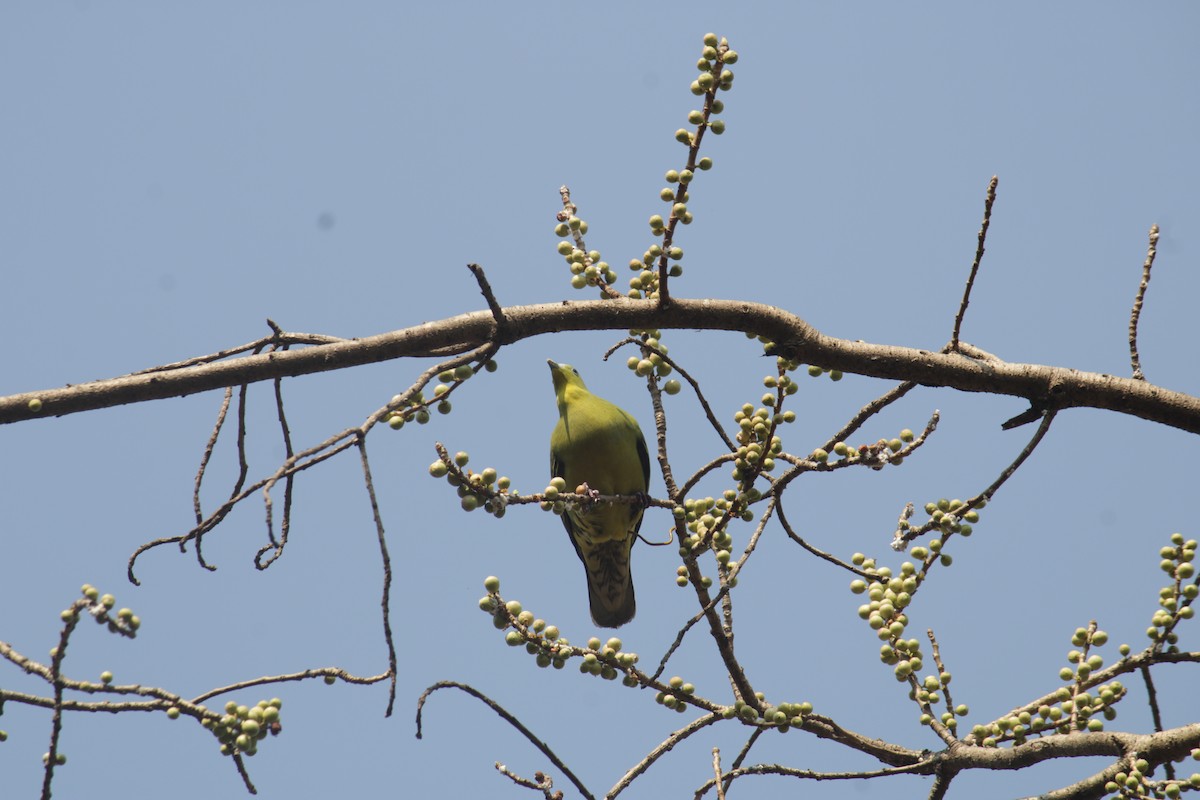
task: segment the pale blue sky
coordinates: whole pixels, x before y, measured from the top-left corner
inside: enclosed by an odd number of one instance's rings
[[[0,329],[9,344],[0,395],[103,378],[220,349],[265,335],[268,316],[288,330],[360,337],[484,307],[464,264],[480,262],[505,305],[575,298],[552,231],[560,184],[570,184],[595,246],[616,266],[643,252],[664,170],[680,167],[684,149],[671,138],[696,102],[687,90],[705,31],[727,35],[741,55],[724,136],[705,139],[716,166],[695,182],[680,295],[772,301],[836,336],[935,349],[945,344],[973,252],[988,178],[1000,175],[999,202],[963,338],[1007,359],[1128,375],[1126,325],[1152,222],[1163,231],[1142,327],[1141,354],[1150,381],[1199,394],[1193,318],[1200,287],[1198,8],[1192,3],[690,4],[82,3],[10,3],[1,8]],[[412,737],[416,695],[440,678],[468,681],[515,712],[601,796],[651,747],[693,716],[666,712],[648,696],[575,672],[541,672],[475,609],[486,574],[578,643],[592,635],[582,572],[556,518],[519,508],[500,521],[459,511],[452,490],[425,475],[435,438],[510,476],[523,492],[544,487],[554,404],[545,358],[576,364],[594,389],[652,424],[648,401],[620,364],[599,361],[616,332],[526,340],[503,351],[500,371],[464,388],[450,417],[369,442],[394,561],[393,620],[401,662],[396,715],[384,720],[385,689],[291,685],[236,695],[242,702],[282,696],[284,732],[249,763],[262,797],[532,797],[494,772],[497,760],[526,775],[551,766],[518,735],[465,695],[440,694],[429,703],[424,741]],[[219,399],[211,394],[0,429],[0,639],[43,659],[57,638],[58,614],[89,581],[141,614],[144,630],[133,643],[80,629],[65,665],[69,674],[164,686],[187,695],[249,677],[335,664],[364,675],[386,669],[379,620],[380,567],[356,458],[344,457],[300,477],[290,551],[264,575],[250,565],[263,536],[261,504],[246,504],[206,541],[216,574],[165,548],[142,558],[140,589],[124,582],[125,559],[142,542],[189,528],[192,478]],[[1040,451],[994,502],[950,569],[920,592],[913,631],[934,627],[972,724],[1055,688],[1073,629],[1096,616],[1115,641],[1141,646],[1161,582],[1156,551],[1176,529],[1191,535],[1197,440],[1167,428],[1092,411],[1063,413]],[[748,566],[737,601],[738,653],[769,700],[808,700],[849,728],[918,748],[939,746],[885,666],[842,575],[802,556],[773,528]],[[921,389],[862,434],[870,440],[921,424],[938,407],[944,423],[921,457],[894,471],[809,477],[793,486],[788,515],[818,547],[900,562],[886,547],[903,503],[978,492],[1018,453],[1032,431],[1000,432],[999,423],[1023,409],[1017,400]],[[55,796],[238,796],[242,785],[208,733],[185,719],[78,716],[68,718]],[[425,367],[408,361],[288,381],[290,423],[298,447],[360,422]],[[723,420],[759,395],[767,363],[741,334],[670,332],[663,341],[705,385]],[[636,548],[639,615],[619,635],[653,664],[693,608],[674,582],[674,548]],[[709,776],[713,745],[733,759],[746,730],[727,724],[675,748],[625,795],[686,797]],[[807,452],[887,384],[805,380],[789,448]],[[50,717],[8,703],[0,768],[14,797],[35,795]],[[872,763],[800,733],[763,737],[750,759],[827,770],[872,768]],[[1026,775],[961,776],[956,796],[1000,796],[1049,790],[1097,768],[1094,762],[1045,766]],[[717,444],[685,392],[669,403],[677,475],[708,461]],[[671,667],[717,701],[729,699],[709,638],[694,632]],[[253,392],[252,478],[273,470],[279,455],[267,390]],[[805,798],[924,794],[926,779],[803,786]],[[234,461],[225,440],[206,493],[210,505],[227,491]],[[735,794],[795,796],[792,781],[751,777]],[[40,686],[0,664],[0,687],[32,691]],[[1146,730],[1137,695],[1114,726]],[[1168,726],[1195,720],[1195,703],[1165,708]],[[1182,667],[1160,676],[1165,694],[1186,685]],[[644,532],[663,533],[666,518],[650,513]]]

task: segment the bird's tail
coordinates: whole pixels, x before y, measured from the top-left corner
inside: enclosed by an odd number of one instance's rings
[[[630,566],[630,550],[634,537],[630,536],[623,539],[614,539],[595,543],[589,548],[584,560],[586,570],[591,614],[594,622],[601,627],[616,628],[631,620],[637,611]]]

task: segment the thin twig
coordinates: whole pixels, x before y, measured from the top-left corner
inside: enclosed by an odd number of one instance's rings
[[[871,417],[877,414],[890,405],[896,402],[918,385],[915,381],[904,381],[864,406],[837,432],[821,448],[830,451],[837,442],[846,440],[858,430]]]
[[[244,485],[247,478],[249,469],[246,448],[247,425],[246,418],[249,384],[243,383],[238,388],[236,448],[238,463],[238,472],[229,496],[236,496]],[[198,525],[203,523],[200,495],[202,485],[212,453],[227,416],[233,390],[233,386],[226,388],[218,415],[201,460],[194,483],[193,505]],[[195,552],[198,564],[211,572],[215,567],[207,563],[203,555],[201,536],[198,532],[196,538]],[[267,319],[275,334],[274,341],[283,336],[283,332],[273,320]],[[217,518],[217,523],[229,512],[227,510]],[[180,541],[181,552],[187,541]],[[257,354],[261,351],[256,347],[253,354]]]
[[[754,549],[771,516],[776,504],[773,500],[764,513],[739,560],[724,577],[720,590],[700,610],[681,627],[672,643],[661,658],[658,666],[651,677],[652,681],[659,679],[663,673],[669,660],[681,645],[687,633],[719,603],[723,603],[730,593],[732,586],[727,578],[736,575]]]
[[[1143,665],[1140,670],[1146,689],[1155,732],[1160,732],[1164,731],[1157,695],[1157,691],[1148,665]],[[1167,760],[1163,765],[1167,780],[1174,780],[1176,776],[1173,762]]]
[[[194,481],[193,496],[193,503],[194,513],[197,524],[203,521],[203,515],[200,495],[203,479],[230,406],[233,393],[233,387],[227,387],[223,393],[223,397],[213,429],[206,443]]]
[[[977,249],[956,317],[949,346],[951,352],[958,350],[961,327],[969,302],[972,289],[985,249],[986,236],[990,225],[990,219],[998,185],[998,176],[993,175],[989,183],[985,203],[985,210],[983,220],[977,238]]]
[[[948,674],[941,657],[939,644],[932,628],[928,628],[926,632],[931,645],[931,651],[934,662],[938,670],[939,674]],[[945,708],[952,710],[954,706],[949,685],[943,684],[941,690],[945,699]]]
[[[508,326],[502,307],[499,303],[481,266],[472,262],[466,266],[475,278],[493,316],[495,320],[499,337],[503,340],[503,330]]]
[[[62,726],[62,719],[64,684],[61,678],[62,661],[65,657],[70,636],[79,621],[78,612],[89,604],[84,600],[77,600],[72,606],[73,613],[68,616],[64,623],[57,646],[53,652],[49,675],[52,683],[54,696],[51,729],[48,751],[45,757],[45,767],[41,800],[49,800],[51,796],[51,786],[55,767],[59,758],[58,749]]]
[[[398,669],[396,652],[390,620],[390,591],[393,577],[390,558],[381,514],[374,486],[366,445],[366,436],[360,436],[357,445],[360,452],[365,488],[367,489],[378,541],[383,571],[383,581],[381,601],[382,622],[385,642],[387,647],[390,678],[389,698],[384,717],[390,717],[394,708],[396,694]]]
[[[233,752],[232,759],[239,774],[242,778],[247,791],[252,795],[257,794],[257,790],[250,778],[244,762],[244,758],[241,752]]]
[[[913,764],[868,771],[838,773],[792,768],[777,764],[759,764],[731,770],[720,779],[728,785],[734,779],[749,775],[779,775],[820,781],[839,780],[862,780],[883,777],[928,772],[928,764],[923,761]],[[713,788],[716,782],[710,780],[697,789],[695,796],[697,800]]]
[[[677,744],[698,731],[721,720],[720,714],[712,713],[698,718],[682,728],[675,731],[653,749],[643,758],[625,773],[605,796],[605,800],[612,800],[630,785],[632,781],[644,773],[661,757],[672,750]]]
[[[254,558],[256,569],[264,570],[282,555],[289,537],[295,474],[288,474],[284,480],[284,508],[278,541],[274,535],[270,519],[271,505],[269,486],[264,490],[267,520],[268,543],[259,549]],[[282,381],[278,378],[274,382],[277,415],[283,440],[286,460],[294,457],[294,448],[288,423],[282,393]],[[270,557],[265,559],[263,557],[268,551],[272,551]]]
[[[519,786],[540,791],[546,800],[562,800],[562,792],[552,792],[553,782],[549,776],[540,771],[535,772],[534,779],[526,778],[514,772],[501,762],[494,762],[496,770]]]
[[[740,768],[748,756],[752,748],[759,738],[767,729],[765,728],[756,728],[750,735],[737,756],[731,765],[731,769],[735,770]],[[732,777],[722,780],[722,791],[727,792],[732,782]]]
[[[832,555],[810,544],[795,532],[786,517],[781,500],[777,495],[777,501],[776,512],[781,525],[788,536],[799,545],[810,553],[828,562],[840,567],[865,579],[872,579],[872,574],[868,572],[843,561]]]
[[[1157,698],[1157,693],[1148,664],[1143,664],[1139,670],[1146,688],[1155,731],[1160,733],[1163,729],[1161,714]]]
[[[976,509],[992,499],[995,494],[1033,452],[1044,437],[1057,414],[1057,410],[1051,409],[1044,412],[1037,430],[1018,455],[986,489],[966,501],[955,513],[960,516],[972,509]],[[902,549],[905,544],[937,527],[931,520],[924,525],[903,531],[898,530],[892,544],[893,549]],[[926,562],[930,563],[938,557],[932,552]]]
[[[216,353],[199,356],[172,363],[148,368],[129,374],[135,376],[174,371],[223,360],[235,355],[249,352],[258,353],[268,346],[274,344],[326,345],[352,341],[344,338],[320,334],[288,333],[278,332],[273,335],[259,340],[223,350]],[[278,329],[274,322],[268,318],[267,323],[274,329]]]
[[[423,707],[427,699],[436,691],[448,688],[458,689],[481,701],[517,730],[554,764],[576,787],[583,796],[589,800],[595,800],[594,797],[579,779],[551,749],[517,718],[492,699],[469,685],[453,681],[440,681],[428,687],[420,696],[417,703],[416,723],[417,727],[416,737],[422,739],[422,719]]]
[[[728,450],[736,451],[737,447],[728,436],[718,420],[703,393],[698,382],[682,367],[666,353],[662,349],[648,345],[638,338],[629,337],[613,345],[602,357],[606,360],[621,347],[630,343],[635,344],[647,351],[656,354],[677,373],[687,381],[695,393],[708,420]]]
[[[1151,271],[1156,254],[1156,246],[1159,235],[1159,228],[1157,224],[1153,224],[1149,231],[1149,241],[1147,255],[1143,265],[1142,277],[1136,294],[1131,313],[1129,328],[1129,342],[1131,358],[1132,374],[1133,379],[1145,381],[1145,377],[1141,368],[1139,352],[1137,346],[1138,325],[1145,296],[1151,276]]]
[[[141,585],[134,572],[135,563],[142,553],[165,544],[176,544],[183,550],[188,542],[199,537],[216,527],[236,505],[260,489],[268,488],[283,479],[313,467],[356,445],[359,437],[363,437],[395,408],[403,406],[441,372],[480,359],[491,358],[497,347],[489,342],[466,353],[427,368],[397,400],[372,413],[359,427],[347,429],[331,436],[324,441],[286,459],[271,475],[256,482],[233,495],[204,520],[185,534],[156,539],[139,546],[130,557],[127,566],[127,575],[131,583]]]
[[[985,490],[975,497],[968,500],[964,511],[970,508],[976,508],[980,500],[989,501],[1033,452],[1047,433],[1058,412],[1055,408],[1045,412],[1037,430],[1026,445],[1014,460]]]

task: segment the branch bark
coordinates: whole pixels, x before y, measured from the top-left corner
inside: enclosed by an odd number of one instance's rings
[[[779,344],[780,352],[813,365],[871,377],[1020,397],[1041,408],[1087,407],[1114,411],[1200,434],[1200,398],[1133,379],[1057,367],[976,359],[960,354],[865,343],[825,336],[799,317],[772,306],[742,301],[674,299],[666,309],[644,301],[616,300],[568,302],[504,308],[505,329],[499,332],[492,311],[479,311],[379,335],[143,373],[0,398],[0,423],[20,422],[39,416],[58,416],[131,403],[182,396],[242,384],[333,370],[405,357],[434,357],[463,352],[491,340],[501,345],[553,332],[603,329],[654,328],[737,331],[766,337]],[[30,410],[33,400],[40,401],[40,411]]]

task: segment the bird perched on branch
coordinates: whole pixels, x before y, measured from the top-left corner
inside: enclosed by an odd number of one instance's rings
[[[645,495],[649,479],[649,458],[644,438],[637,421],[625,411],[588,391],[577,370],[569,365],[550,361],[550,367],[560,416],[551,436],[551,474],[564,480],[569,492],[583,485],[591,495]],[[586,570],[591,614],[596,625],[616,628],[633,618],[636,607],[630,568],[630,552],[643,517],[643,504],[603,503],[588,507],[568,506],[561,519]]]

